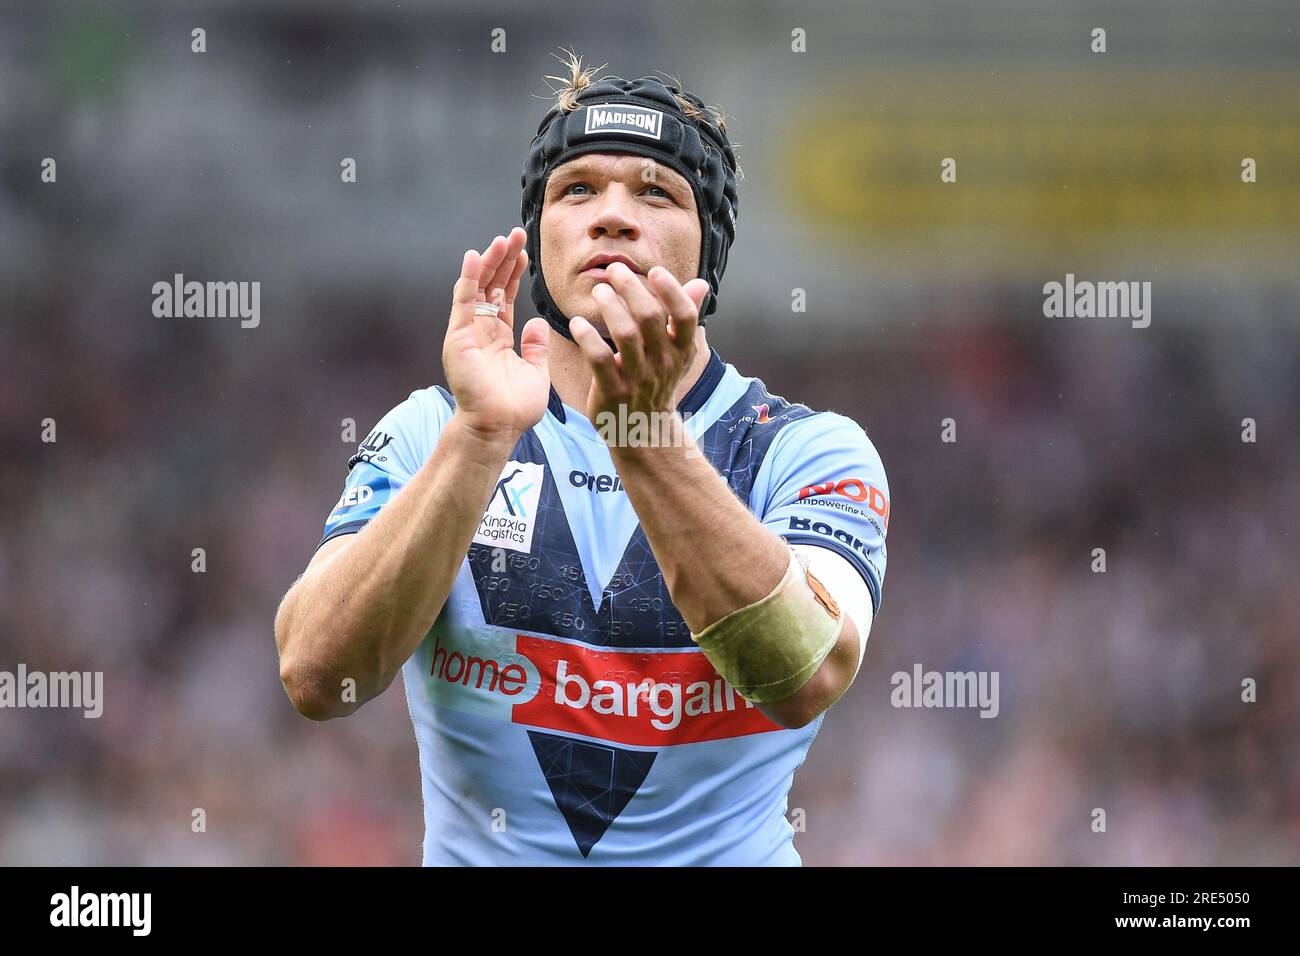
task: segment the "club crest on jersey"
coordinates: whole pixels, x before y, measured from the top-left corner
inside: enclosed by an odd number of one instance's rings
[[[511,460],[506,463],[472,542],[493,547],[500,547],[527,553],[531,553],[531,541],[543,484],[544,466],[539,463],[519,462]]]
[[[588,106],[585,117],[584,134],[606,133],[615,132],[641,136],[657,140],[661,139],[663,115],[662,111],[629,104],[609,104]]]

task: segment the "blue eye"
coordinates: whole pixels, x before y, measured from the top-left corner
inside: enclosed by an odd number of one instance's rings
[[[591,188],[585,183],[579,182],[575,182],[566,187],[564,191],[565,195],[571,194],[571,192],[574,188],[581,187],[585,189]]]

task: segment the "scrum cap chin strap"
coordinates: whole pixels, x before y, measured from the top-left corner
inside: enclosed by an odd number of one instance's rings
[[[617,152],[643,156],[670,166],[692,186],[701,225],[700,273],[710,286],[700,312],[700,326],[716,309],[719,287],[734,236],[738,204],[735,155],[725,132],[714,124],[700,99],[688,93],[681,94],[701,110],[702,116],[688,117],[673,94],[681,92],[652,76],[631,81],[612,76],[589,85],[577,95],[578,108],[569,112],[554,106],[544,117],[532,142],[522,175],[522,217],[527,234],[533,300],[538,311],[561,335],[571,339],[567,320],[549,293],[540,265],[540,221],[547,180],[559,165],[589,152]]]

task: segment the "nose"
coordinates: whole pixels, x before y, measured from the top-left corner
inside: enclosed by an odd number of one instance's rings
[[[634,214],[634,198],[623,184],[613,184],[605,191],[596,204],[589,206],[593,212],[588,228],[589,237],[595,239],[610,236],[615,236],[632,239],[638,238],[640,233],[639,223]]]

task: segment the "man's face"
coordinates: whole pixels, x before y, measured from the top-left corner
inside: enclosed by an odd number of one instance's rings
[[[640,156],[606,153],[585,154],[556,168],[547,182],[540,224],[540,265],[551,295],[565,316],[583,315],[603,334],[606,330],[592,288],[607,280],[605,269],[592,261],[601,256],[621,256],[646,285],[645,276],[654,265],[662,266],[683,284],[698,275],[701,232],[693,191],[683,177],[669,167]]]

